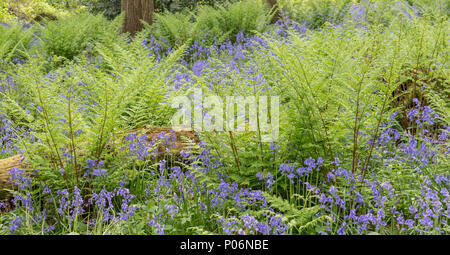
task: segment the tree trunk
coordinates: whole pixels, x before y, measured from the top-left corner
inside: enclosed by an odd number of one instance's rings
[[[279,12],[277,0],[267,0],[267,2],[269,6],[272,10],[272,14],[273,14],[271,21],[271,23],[274,23],[280,19],[280,14]]]
[[[122,33],[129,32],[133,37],[138,32],[142,30],[143,28],[142,20],[148,23],[148,24],[152,24],[153,13],[154,9],[154,0],[121,0],[121,10],[125,13],[125,17],[121,32]]]

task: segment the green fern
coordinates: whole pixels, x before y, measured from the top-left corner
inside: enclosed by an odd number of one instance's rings
[[[319,206],[316,206],[299,209],[294,205],[288,201],[280,197],[264,192],[263,193],[269,205],[273,208],[283,213],[283,218],[287,223],[289,227],[297,229],[301,233],[305,230],[318,224],[324,219],[323,217],[315,218],[315,215],[319,212],[320,208]]]

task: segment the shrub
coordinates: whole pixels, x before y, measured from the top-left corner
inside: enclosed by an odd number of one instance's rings
[[[63,17],[68,15],[68,12],[60,9],[55,8],[47,3],[45,0],[14,0],[12,1],[8,1],[7,6],[9,10],[15,17],[29,21],[41,21],[44,19],[55,19],[59,17]]]
[[[48,56],[59,56],[71,60],[78,55],[96,40],[103,40],[116,36],[117,33],[115,23],[109,23],[100,15],[95,16],[93,15],[85,13],[63,18],[57,20],[48,22],[43,28],[42,36],[43,46]]]
[[[155,30],[152,34],[160,40],[165,40],[168,44],[173,46],[177,44],[185,43],[196,36],[195,31],[195,24],[193,23],[194,15],[187,13],[174,13],[166,12],[161,14],[156,13],[155,15],[154,28]]]
[[[0,22],[6,23],[10,22],[14,20],[14,16],[9,12],[8,7],[6,4],[7,3],[3,1],[1,2],[0,3]]]
[[[225,6],[221,6],[217,8],[206,6],[200,8],[197,15],[196,20],[197,33],[201,35],[204,34],[211,38],[215,38],[218,36],[219,41],[231,38],[236,38],[237,33],[244,31],[247,33],[262,32],[264,31],[270,19],[268,19],[268,10],[265,5],[261,1],[245,0]]]
[[[206,6],[202,6],[191,12],[183,12],[175,13],[165,12],[161,14],[156,14],[155,18],[154,27],[155,31],[152,33],[160,43],[166,44],[166,47],[173,47],[178,43],[201,43],[203,47],[208,47],[218,42],[220,43],[227,40],[234,41],[239,33],[252,34],[262,32],[266,30],[269,22],[269,12],[265,4],[259,1],[250,0],[243,1],[217,7]]]
[[[288,13],[290,18],[300,23],[306,23],[308,27],[315,28],[319,28],[323,26],[326,22],[339,23],[342,21],[349,7],[352,3],[357,1],[349,0],[320,0],[310,1],[312,0],[304,1],[286,1],[280,0],[279,4],[282,9]]]
[[[0,59],[3,59],[7,61],[13,60],[16,62],[22,61],[27,58],[27,52],[31,47],[32,42],[37,40],[34,37],[35,26],[26,25],[19,23],[11,23],[10,25],[6,24],[0,24]]]

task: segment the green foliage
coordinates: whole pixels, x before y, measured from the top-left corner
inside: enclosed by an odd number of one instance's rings
[[[7,9],[6,18],[10,17],[3,22],[8,22],[12,19],[22,19],[28,21],[41,21],[44,19],[55,19],[61,17],[67,16],[69,14],[64,10],[55,8],[47,3],[45,0],[15,0],[11,1],[7,1],[3,4],[3,9]],[[11,18],[12,15],[15,18]]]
[[[261,32],[265,31],[269,20],[268,11],[265,4],[260,1],[252,0],[246,0],[223,6],[216,7],[206,6],[202,6],[191,12],[183,12],[173,13],[167,12],[155,15],[154,27],[155,31],[154,36],[161,41],[167,40],[170,45],[176,45],[176,43],[181,43],[206,40],[205,45],[210,46],[216,39],[220,42],[230,39],[234,39],[238,33],[244,31],[249,34]]]
[[[53,56],[62,57],[71,60],[89,47],[93,46],[94,41],[98,40],[99,41],[106,40],[110,41],[115,39],[118,30],[117,25],[113,23],[107,23],[106,19],[99,15],[95,16],[88,14],[80,14],[78,15],[72,16],[54,21],[48,22],[42,32],[42,39],[43,47],[49,57]]]
[[[289,16],[299,22],[307,23],[311,28],[318,28],[323,26],[327,22],[334,22],[338,23],[343,21],[346,12],[351,4],[357,1],[351,0],[309,0],[305,1],[293,0],[280,0],[279,3],[280,7],[285,11],[289,13]]]
[[[174,12],[181,11],[187,9],[193,9],[198,6],[205,5],[213,6],[216,5],[222,5],[232,1],[228,0],[222,1],[214,0],[155,0],[155,6],[156,11],[167,11]]]
[[[27,51],[31,48],[31,44],[33,40],[33,33],[35,30],[34,26],[28,29],[25,28],[23,24],[17,23],[13,23],[10,25],[4,26],[0,24],[0,58],[9,61],[14,59],[18,60],[22,60],[27,58]]]
[[[185,43],[190,39],[196,36],[194,28],[195,24],[191,23],[194,18],[192,14],[184,13],[173,13],[167,12],[162,14],[156,13],[155,16],[154,26],[155,30],[153,34],[156,38],[165,39],[171,44],[169,45],[174,45],[177,43]]]
[[[214,0],[154,0],[155,12],[159,13],[168,12],[178,12],[189,9],[194,9],[198,6],[207,5],[211,6],[225,4],[231,0],[222,1]],[[110,20],[116,18],[121,12],[121,0],[73,0],[70,2],[80,2],[89,8],[92,12],[97,13],[102,13]],[[62,2],[61,5],[63,5],[68,1],[54,0],[48,0],[54,2]]]
[[[329,217],[325,218],[320,218],[314,219],[315,214],[319,212],[320,210],[319,206],[307,207],[307,202],[302,198],[302,209],[296,208],[295,203],[291,203],[287,200],[280,197],[275,196],[268,193],[264,193],[268,203],[274,208],[282,212],[289,227],[293,229],[296,234],[304,234],[306,230],[312,228],[318,224],[323,220],[327,219],[331,222],[333,221]],[[294,234],[293,232],[289,234]]]
[[[420,69],[427,66],[427,59],[434,55],[437,49],[444,46],[439,27],[429,27],[430,23],[423,23],[406,30],[402,22],[396,22],[385,30],[377,26],[370,27],[370,34],[360,30],[334,28],[329,25],[320,32],[315,32],[313,41],[307,37],[293,35],[293,45],[287,45],[282,42],[271,43],[271,49],[278,57],[271,60],[276,72],[268,74],[274,77],[279,74],[277,88],[289,103],[290,121],[296,123],[288,133],[292,135],[290,139],[296,139],[297,151],[314,151],[319,155],[332,161],[337,152],[345,157],[354,157],[355,162],[370,156],[363,147],[369,138],[362,135],[374,130],[378,130],[379,126],[395,109],[389,106],[394,99],[392,96],[396,88],[405,81],[404,73],[410,68]],[[416,46],[417,40],[411,40],[420,34],[424,40]],[[411,51],[405,49],[418,49]]]
[[[418,9],[422,12],[427,14],[428,15],[436,17],[445,16],[449,17],[450,13],[450,3],[449,1],[441,0],[407,0],[408,3],[412,6],[417,6]]]
[[[249,0],[241,1],[230,5],[226,7],[218,7],[217,9],[207,6],[200,8],[197,17],[197,26],[199,30],[195,31],[199,34],[205,33],[210,37],[214,38],[215,36],[220,35],[219,39],[230,38],[235,38],[239,32],[244,31],[248,33],[263,32],[268,22],[268,12],[265,5],[261,1]]]
[[[153,58],[148,57],[150,50],[143,54],[140,44],[134,43],[131,48],[133,50],[131,53],[115,45],[111,48],[101,47],[98,49],[102,57],[105,61],[104,63],[112,75],[116,76],[119,81],[120,87],[128,87],[132,88],[126,94],[128,99],[124,103],[123,107],[124,111],[120,118],[122,118],[120,127],[130,129],[139,128],[148,125],[157,125],[161,126],[169,124],[168,122],[174,111],[167,105],[161,104],[173,95],[168,95],[170,87],[167,82],[167,77],[184,51],[184,47],[180,47],[175,53],[165,60],[164,66],[156,66]],[[140,42],[139,37],[135,42]]]
[[[117,17],[121,12],[121,0],[85,0],[83,1],[93,13],[101,13],[105,15],[105,17],[111,20]]]
[[[24,156],[26,170],[13,169],[13,187],[1,187],[3,193],[15,194],[14,209],[0,201],[0,234],[278,234],[343,234],[447,234],[449,177],[448,142],[449,105],[448,38],[447,3],[422,0],[393,3],[386,1],[280,1],[280,5],[303,27],[284,16],[282,24],[268,25],[268,10],[263,1],[246,0],[217,6],[204,6],[181,12],[156,14],[156,22],[131,40],[127,35],[119,35],[121,16],[111,21],[101,15],[75,14],[81,1],[49,1],[54,7],[67,9],[72,15],[30,26],[14,23],[0,26],[0,119],[1,159],[20,153]],[[280,136],[276,143],[264,142],[259,114],[256,131],[170,132],[170,119],[176,109],[170,108],[170,101],[177,96],[192,96],[199,87],[205,96],[280,97]],[[414,227],[409,229],[404,223],[406,219],[412,220]],[[232,110],[231,117],[237,119],[239,112]],[[191,59],[184,54],[199,54]],[[203,109],[205,117],[212,109]],[[167,45],[155,43],[153,37]],[[185,1],[189,5],[198,1]]]
[[[2,1],[1,3],[0,1],[0,22],[4,22],[6,23],[10,22],[14,20],[14,16],[9,12],[8,7],[6,3],[7,2]]]

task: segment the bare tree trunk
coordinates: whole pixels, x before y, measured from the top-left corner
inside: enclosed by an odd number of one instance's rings
[[[272,8],[273,15],[271,21],[271,23],[274,23],[280,19],[280,15],[278,7],[279,7],[278,4],[277,0],[267,0],[267,2],[270,8]]]
[[[153,13],[154,9],[154,0],[121,0],[121,8],[125,15],[125,19],[121,31],[121,33],[129,32],[133,37],[135,34],[143,29],[143,25],[141,21],[142,20],[150,24],[152,24]]]

